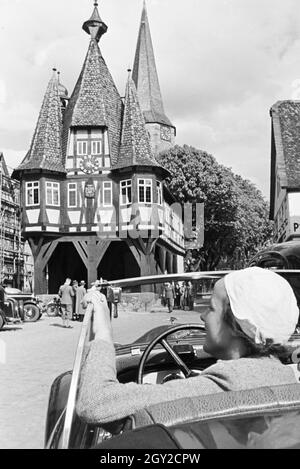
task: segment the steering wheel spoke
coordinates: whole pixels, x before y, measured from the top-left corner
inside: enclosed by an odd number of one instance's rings
[[[137,382],[142,385],[143,381],[143,378],[145,367],[146,362],[150,354],[158,343],[161,345],[171,357],[182,372],[186,378],[197,376],[198,374],[189,369],[189,368],[174,350],[166,339],[170,335],[181,330],[199,330],[204,331],[205,329],[203,325],[195,324],[183,324],[166,330],[158,336],[148,345],[143,354],[140,361],[138,371],[138,378]]]
[[[191,376],[192,372],[183,361],[170,345],[166,339],[163,339],[159,342],[163,347],[169,354],[171,356],[185,376],[187,378]]]

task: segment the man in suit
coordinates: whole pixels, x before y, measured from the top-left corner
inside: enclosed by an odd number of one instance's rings
[[[172,313],[174,306],[174,301],[175,293],[174,288],[172,284],[168,282],[167,281],[164,285],[164,297],[166,301],[168,307],[169,313]]]
[[[63,327],[70,328],[71,328],[69,321],[72,319],[73,305],[74,290],[71,285],[71,279],[67,278],[64,284],[60,288],[58,293],[61,299],[62,315]]]

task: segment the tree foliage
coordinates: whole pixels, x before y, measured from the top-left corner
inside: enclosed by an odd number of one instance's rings
[[[187,252],[186,263],[187,270],[213,270],[217,268],[243,268],[254,253],[269,241],[272,233],[272,222],[268,220],[269,207],[259,190],[249,181],[233,173],[231,169],[219,164],[213,156],[203,151],[184,145],[183,147],[177,146],[159,155],[158,159],[162,166],[167,167],[172,175],[167,181],[170,190],[180,203],[205,203],[205,235],[203,248]]]

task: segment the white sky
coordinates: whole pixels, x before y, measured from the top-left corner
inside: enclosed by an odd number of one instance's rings
[[[255,183],[269,197],[270,144],[271,139],[269,109],[278,100],[300,98],[300,5],[298,0],[147,0],[148,12],[161,88],[167,115],[177,127],[177,144],[189,144],[213,154],[219,161]],[[0,151],[4,152],[8,165],[14,168],[22,160],[29,147],[45,90],[54,65],[61,71],[61,80],[71,93],[78,77],[88,48],[89,38],[81,29],[82,23],[90,17],[93,7],[93,0],[0,0]],[[124,94],[128,66],[133,64],[143,0],[99,0],[100,15],[109,27],[108,33],[101,39],[100,46],[120,93]]]

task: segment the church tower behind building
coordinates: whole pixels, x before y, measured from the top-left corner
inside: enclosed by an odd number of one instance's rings
[[[138,96],[145,120],[147,129],[149,133],[152,150],[156,156],[161,151],[167,150],[175,145],[176,129],[165,113],[155,60],[154,52],[148,18],[147,10],[145,0],[144,2],[135,57],[132,77],[137,89]]]

